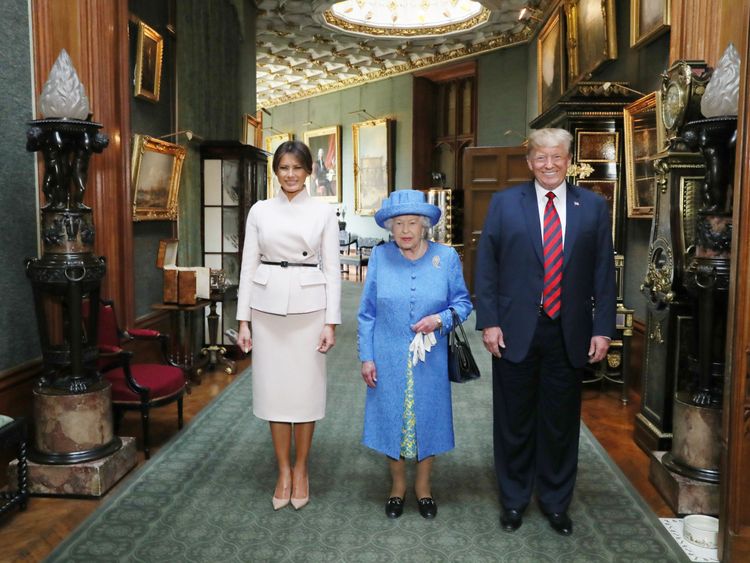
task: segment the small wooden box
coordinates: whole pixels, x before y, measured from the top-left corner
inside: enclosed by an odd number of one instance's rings
[[[163,269],[163,303],[176,303],[182,305],[194,305],[198,298],[210,298],[210,267],[180,267],[176,266],[177,257],[178,239],[165,239],[160,241],[156,263],[157,267]]]
[[[164,303],[178,303],[178,279],[179,271],[175,268],[168,268],[163,270],[163,299]]]
[[[178,270],[178,304],[183,305],[192,305],[196,303],[197,291],[196,271],[192,271]]]

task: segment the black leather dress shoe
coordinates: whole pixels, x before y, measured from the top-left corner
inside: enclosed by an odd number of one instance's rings
[[[573,525],[572,521],[566,512],[562,512],[560,513],[549,513],[546,515],[551,527],[558,533],[565,536],[571,535],[573,530]]]
[[[400,517],[403,512],[404,503],[404,499],[400,497],[390,497],[387,501],[385,505],[385,512],[388,518],[394,519]]]
[[[506,509],[504,507],[500,520],[501,526],[504,531],[513,532],[517,530],[522,524],[522,511],[515,509]]]
[[[418,505],[419,511],[422,517],[427,519],[431,519],[435,517],[437,513],[437,505],[432,497],[425,497],[418,500]]]

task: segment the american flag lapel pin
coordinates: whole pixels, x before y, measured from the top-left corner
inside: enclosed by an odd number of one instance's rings
[[[574,201],[574,205],[577,206],[581,205],[580,204],[580,202],[576,201]]]

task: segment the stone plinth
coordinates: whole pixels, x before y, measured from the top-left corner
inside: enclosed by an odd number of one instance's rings
[[[119,439],[114,436],[111,395],[111,385],[106,380],[102,380],[83,393],[73,393],[50,387],[37,388],[33,391],[34,407],[34,431],[32,448],[29,457],[33,461],[44,464],[75,464],[102,458],[116,451],[120,446]]]
[[[98,497],[103,495],[137,464],[135,437],[121,437],[122,447],[114,453],[99,459],[82,463],[62,465],[51,465],[28,462],[29,493],[39,495],[66,496],[83,496]],[[8,471],[10,482],[15,482],[18,462],[14,459],[9,466]]]
[[[697,513],[712,515],[718,515],[719,511],[720,491],[718,483],[710,483],[689,478],[669,470],[662,462],[662,458],[667,452],[651,452],[649,479],[675,513],[680,515]]]

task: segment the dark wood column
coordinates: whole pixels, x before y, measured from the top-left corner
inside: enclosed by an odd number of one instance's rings
[[[750,286],[747,281],[750,274],[750,157],[750,73],[748,65],[750,58],[750,2],[745,1],[741,12],[735,13],[735,19],[740,20],[745,35],[737,46],[741,61],[739,107],[734,185],[732,263],[727,339],[729,343],[727,355],[728,367],[725,385],[722,437],[720,531],[719,559],[724,562],[750,561],[750,381]]]
[[[84,202],[93,208],[96,233],[95,250],[107,258],[107,273],[102,284],[102,296],[116,301],[123,326],[132,326],[134,319],[132,236],[129,149],[130,131],[130,91],[128,45],[128,0],[32,0],[35,90],[37,99],[52,67],[62,48],[67,49],[90,101],[94,121],[101,123],[110,140],[109,148],[91,158],[86,192]]]

